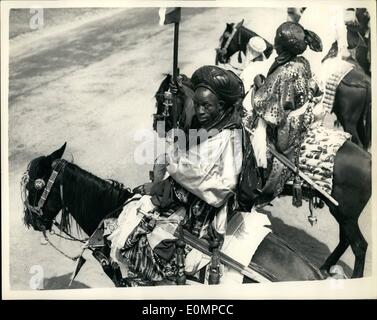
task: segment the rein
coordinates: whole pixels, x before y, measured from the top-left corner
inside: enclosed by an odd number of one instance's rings
[[[30,180],[28,171],[26,171],[21,181],[21,191],[23,203],[27,210],[33,214],[36,214],[40,218],[44,219],[43,214],[43,208],[55,182],[58,175],[63,172],[66,165],[67,165],[67,161],[63,159],[59,159],[53,163],[53,170],[38,202],[37,206],[30,204],[26,191],[26,185]],[[79,239],[67,232],[62,225],[55,220],[55,217],[52,221],[53,226],[55,226],[67,236],[64,236],[57,233],[53,230],[50,231],[50,235],[59,237],[66,240],[83,243],[85,247],[91,250],[91,248],[87,246],[89,240],[102,224],[104,220],[115,212],[121,209],[131,201],[135,199],[129,199],[120,206],[110,211],[101,221],[96,229],[91,236],[85,239]],[[44,239],[57,251],[68,259],[75,261],[82,255],[82,253],[74,257],[67,254],[53,244],[47,234],[46,230],[43,230]],[[64,203],[63,188],[63,183],[61,182],[59,186],[60,190],[60,199],[62,207],[62,217],[69,213]],[[38,178],[35,182],[39,182],[42,186],[45,181],[38,181]]]
[[[43,235],[46,241],[58,252],[67,258],[73,261],[75,261],[82,255],[80,254],[78,255],[73,257],[68,255],[53,244],[48,237],[45,230],[44,232],[43,230]],[[77,241],[84,242],[84,240],[75,239],[71,241]]]
[[[59,224],[54,218],[53,223],[57,228],[68,236],[69,237],[65,237],[58,234],[53,231],[53,233],[50,232],[51,234],[66,240],[80,242],[84,244],[84,249],[80,254],[76,256],[72,257],[65,253],[53,244],[48,237],[45,230],[43,233],[45,240],[57,251],[67,258],[73,261],[75,261],[81,256],[82,256],[84,250],[87,249],[94,251],[93,250],[93,249],[88,246],[87,245],[90,239],[96,232],[99,229],[103,222],[107,217],[112,215],[116,211],[121,209],[128,204],[133,201],[139,200],[141,198],[134,198],[136,199],[131,198],[124,203],[120,206],[109,212],[101,221],[90,237],[85,239],[79,239],[66,232],[66,231],[62,229],[60,224]]]

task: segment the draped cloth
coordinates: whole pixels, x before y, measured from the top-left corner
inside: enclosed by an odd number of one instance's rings
[[[265,82],[254,95],[254,114],[246,119],[244,124],[252,130],[260,117],[266,122],[269,134],[269,138],[275,145],[280,153],[281,152],[289,159],[297,164],[299,153],[299,147],[303,134],[312,121],[312,117],[310,113],[310,109],[307,108],[310,94],[309,83],[311,76],[310,66],[307,60],[301,56],[293,58],[288,62],[283,65],[279,66],[267,77]],[[275,195],[281,192],[286,180],[290,178],[291,173],[287,168],[283,168],[277,159],[273,159],[272,166],[272,172],[279,181],[276,185]],[[265,163],[261,157],[260,163]]]
[[[170,175],[175,181],[196,196],[210,205],[216,207],[222,206],[235,189],[239,172],[242,164],[242,131],[226,129],[201,143],[192,147],[186,152],[177,156],[171,154],[171,161],[167,168]]]

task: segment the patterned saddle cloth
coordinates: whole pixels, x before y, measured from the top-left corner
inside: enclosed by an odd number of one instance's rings
[[[349,62],[337,58],[333,58],[326,61],[323,66],[324,70],[322,76],[322,81],[324,84],[324,92],[322,102],[327,111],[331,113],[335,98],[336,90],[339,84],[349,73],[355,66]]]
[[[334,165],[336,153],[337,153],[339,149],[346,141],[351,139],[351,135],[341,130],[337,130],[324,127],[318,124],[316,124],[309,129],[305,136],[301,145],[299,159],[299,169],[308,176],[327,193],[331,194],[332,190]]]

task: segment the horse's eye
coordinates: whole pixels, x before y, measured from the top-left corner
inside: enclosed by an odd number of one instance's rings
[[[36,179],[34,185],[37,190],[42,190],[40,189],[44,188],[45,184],[44,180],[42,179]]]

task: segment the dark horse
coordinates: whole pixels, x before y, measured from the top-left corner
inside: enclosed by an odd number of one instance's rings
[[[361,232],[358,225],[358,220],[371,195],[371,154],[361,148],[357,144],[347,141],[338,151],[335,158],[333,178],[333,184],[332,197],[338,201],[339,206],[335,206],[324,197],[318,194],[314,194],[309,191],[308,194],[314,195],[320,197],[328,206],[332,214],[339,224],[340,232],[340,241],[334,252],[330,255],[321,268],[322,271],[327,272],[337,262],[348,247],[350,245],[355,256],[355,262],[352,277],[362,277],[363,275],[366,253],[368,245]],[[283,192],[287,195],[292,195],[292,191],[287,189]]]
[[[159,135],[164,136],[164,133],[170,131],[174,126],[173,113],[179,116],[176,119],[180,126],[185,127],[187,123],[191,123],[191,120],[194,114],[194,108],[192,100],[194,94],[190,79],[185,74],[180,74],[178,77],[177,91],[175,103],[174,105],[172,101],[170,105],[166,105],[165,93],[170,89],[172,81],[172,77],[170,74],[166,74],[164,79],[161,83],[155,95],[156,103],[156,114],[154,114],[153,129],[157,131]],[[172,108],[177,108],[173,112]]]
[[[346,132],[352,134],[352,141],[367,150],[371,142],[371,89],[370,78],[356,62],[353,62],[355,66],[342,80],[338,86],[336,92],[334,104],[332,112],[334,112],[338,120]],[[233,23],[227,23],[225,30],[220,39],[220,47],[217,51],[216,56],[216,63],[228,63],[232,55],[241,51],[245,53],[246,45],[251,37],[257,35],[243,26],[242,21],[236,25]],[[267,58],[271,54],[273,49],[272,45],[268,44],[265,54]]]
[[[223,34],[220,38],[220,47],[216,51],[216,55],[215,64],[218,65],[218,63],[224,64],[228,63],[233,55],[238,52],[242,52],[246,55],[246,47],[251,37],[259,36],[254,32],[243,26],[243,20],[236,25],[236,27],[234,23],[227,23],[226,28]],[[264,39],[266,43],[266,48],[263,54],[268,58],[271,54],[273,50],[273,46],[268,41]],[[239,54],[239,63],[241,58]]]
[[[86,234],[91,235],[96,230],[99,223],[110,213],[115,217],[119,214],[123,205],[132,195],[127,189],[121,187],[119,183],[112,183],[97,177],[73,164],[60,159],[65,149],[65,143],[61,148],[49,155],[36,158],[29,163],[22,185],[25,196],[24,220],[27,227],[31,226],[38,231],[45,231],[50,229],[56,216],[64,208],[65,215],[73,217],[78,225]],[[249,266],[271,281],[310,280],[323,279],[322,273],[304,257],[275,235],[270,232],[262,242],[253,257]],[[122,279],[113,276],[115,271],[108,267],[103,270],[113,281],[119,287]],[[50,189],[47,199],[39,210],[35,210],[43,192],[49,187]],[[55,182],[48,187],[47,184],[54,170],[58,170]],[[102,253],[109,258],[109,248]],[[245,277],[243,282],[254,282]],[[56,168],[60,166],[60,170]]]
[[[344,130],[352,135],[352,141],[367,150],[370,146],[371,140],[371,86],[370,77],[363,71],[361,67],[355,64],[355,67],[342,79],[337,88],[334,102],[333,111]]]

